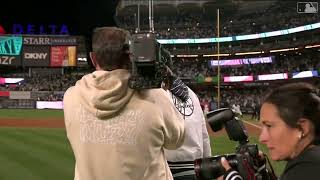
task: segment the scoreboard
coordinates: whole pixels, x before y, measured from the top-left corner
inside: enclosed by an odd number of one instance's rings
[[[60,67],[77,66],[77,53],[78,41],[76,36],[58,35],[53,35],[49,36],[43,35],[4,35],[0,37],[0,65],[13,66],[36,67]]]

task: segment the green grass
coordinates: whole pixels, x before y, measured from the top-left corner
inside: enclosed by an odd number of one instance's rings
[[[73,179],[74,167],[74,157],[65,133],[64,129],[27,128],[6,128],[0,127],[0,180],[57,180],[69,180]],[[0,109],[0,120],[6,118],[16,118],[31,119],[36,118],[40,119],[53,118],[63,118],[63,110],[48,110]],[[230,141],[227,135],[211,137],[212,155],[218,155],[234,153],[237,145],[237,142]],[[284,168],[285,162],[275,162],[271,161],[277,175],[280,175]],[[267,152],[266,147],[258,142],[258,137],[250,137],[250,144],[256,143],[263,152]],[[253,122],[250,118],[250,116],[244,116],[243,119]]]
[[[65,129],[23,128],[0,128],[0,180],[18,180],[22,179],[27,180],[69,180],[73,179],[74,163],[74,157],[65,133]],[[234,153],[237,143],[229,140],[227,136],[219,136],[211,138],[212,155],[218,155]],[[272,162],[272,163],[277,175],[280,175],[284,167],[284,163]],[[260,150],[267,153],[266,146],[259,144],[256,137],[252,137],[250,140],[250,144],[257,143]]]
[[[9,118],[26,119],[36,119],[55,118],[63,118],[63,111],[61,110],[49,110],[45,109],[41,110],[37,109],[0,109],[0,120],[3,119]]]
[[[73,154],[68,141],[67,141],[64,129],[36,129],[28,128],[30,129],[18,128],[0,128],[0,179],[3,180],[57,180],[55,179],[64,180],[69,180],[73,179],[74,165],[74,161]]]

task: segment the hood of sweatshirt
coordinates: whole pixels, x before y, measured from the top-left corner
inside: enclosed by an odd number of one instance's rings
[[[130,74],[127,70],[123,69],[117,69],[119,70],[107,71],[96,71],[90,74],[83,76],[81,80],[77,81],[75,87],[79,93],[79,97],[81,105],[87,110],[102,120],[113,117],[123,109],[132,97],[134,90],[128,87],[128,81]]]

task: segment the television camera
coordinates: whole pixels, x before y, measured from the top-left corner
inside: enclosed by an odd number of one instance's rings
[[[170,91],[184,103],[188,100],[188,89],[184,83],[180,79],[173,75],[173,73],[171,70],[172,65],[172,61],[170,52],[163,48],[161,44],[157,40],[154,32],[153,13],[153,0],[149,0],[149,31],[140,32],[139,15],[138,13],[138,26],[135,34],[132,34],[132,38],[129,42],[130,51],[133,55],[131,76],[129,80],[129,87],[133,89],[141,89],[160,88],[163,82],[171,88]]]
[[[132,75],[129,81],[129,87],[136,89],[141,89],[160,88],[162,82],[169,78],[168,73],[167,67],[171,68],[172,62],[170,52],[163,48],[160,43],[158,43],[154,34],[155,33],[148,32],[146,33],[141,33],[133,34],[130,43],[130,50],[133,56],[132,67]]]

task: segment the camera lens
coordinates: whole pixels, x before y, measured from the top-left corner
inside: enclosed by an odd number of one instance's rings
[[[224,174],[225,170],[222,165],[221,166],[220,160],[222,156],[216,156],[208,158],[200,159],[195,160],[194,167],[195,165],[195,173],[197,177],[198,180],[208,180],[215,179]],[[225,155],[225,157],[229,163],[231,167],[236,169],[238,162],[235,154],[230,154],[232,155]]]

